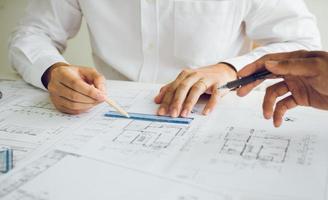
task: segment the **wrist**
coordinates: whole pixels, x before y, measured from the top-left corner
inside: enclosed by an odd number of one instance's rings
[[[51,74],[53,70],[59,67],[64,66],[69,66],[69,64],[60,62],[58,63],[56,63],[49,67],[43,74],[41,78],[41,80],[45,88],[48,88],[48,84],[50,83],[51,79]]]
[[[235,68],[231,65],[227,63],[220,63],[213,66],[216,68],[217,73],[221,75],[224,74],[230,79],[233,80],[237,78],[237,72]]]

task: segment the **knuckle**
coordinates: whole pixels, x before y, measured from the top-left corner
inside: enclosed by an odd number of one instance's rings
[[[272,95],[274,91],[275,90],[273,86],[269,86],[271,87],[267,87],[266,90],[266,94],[268,95]]]
[[[185,90],[187,90],[191,87],[187,84],[189,83],[183,82],[179,85],[178,89],[184,91]]]
[[[170,93],[174,93],[176,89],[176,87],[172,86],[171,86],[167,88],[167,92]]]
[[[287,111],[288,107],[287,106],[284,102],[280,101],[282,102],[278,102],[276,105],[276,109],[278,113],[284,113],[286,109]]]
[[[90,88],[87,93],[88,95],[88,96],[92,97],[96,97],[97,95],[95,91],[91,88]]]
[[[181,73],[181,75],[186,75],[190,73],[191,71],[191,69],[185,68],[187,69],[183,69]]]
[[[202,76],[202,73],[198,71],[195,71],[191,73],[191,76],[199,77]]]
[[[189,108],[193,106],[193,101],[189,99],[188,98],[185,102],[184,106],[187,108]]]
[[[203,89],[203,86],[200,84],[196,84],[192,86],[192,91],[198,91]]]
[[[183,69],[179,74],[177,78],[181,78],[180,79],[189,75],[192,71],[193,70],[189,69],[185,68],[187,69]]]
[[[179,107],[179,106],[181,103],[181,99],[177,97],[178,98],[174,98],[174,100],[172,102],[172,107]]]
[[[79,81],[80,80],[75,79],[71,79],[70,84],[70,86],[74,88],[78,85]]]

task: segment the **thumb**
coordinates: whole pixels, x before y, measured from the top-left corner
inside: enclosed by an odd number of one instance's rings
[[[285,75],[295,76],[312,77],[317,75],[318,73],[318,67],[316,64],[316,60],[314,60],[314,58],[304,58],[300,59],[289,59],[281,61],[266,61],[265,64],[266,69],[273,73],[273,74],[278,75],[287,76]]]

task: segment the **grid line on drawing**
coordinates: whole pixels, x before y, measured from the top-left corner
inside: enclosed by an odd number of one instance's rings
[[[171,145],[173,141],[179,137],[184,135],[185,130],[187,130],[187,127],[182,127],[182,126],[153,122],[141,121],[135,120],[131,120],[123,129],[113,140],[113,142],[124,144],[130,144],[157,149],[167,148]]]
[[[270,162],[281,163],[285,162],[288,149],[290,145],[290,139],[285,138],[280,136],[265,134],[257,132],[253,129],[249,130],[245,129],[237,129],[230,127],[224,137],[224,142],[220,149],[219,153],[222,155],[226,154],[231,155],[235,155],[248,160],[257,160],[266,162]]]

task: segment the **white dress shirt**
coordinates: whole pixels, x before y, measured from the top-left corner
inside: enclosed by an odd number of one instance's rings
[[[94,60],[99,71],[110,79],[114,76],[135,81],[165,83],[174,79],[181,70],[187,67],[196,68],[222,62],[227,62],[239,69],[267,53],[305,49],[309,50],[320,49],[320,36],[314,16],[310,13],[302,0],[141,0],[30,0],[25,16],[13,34],[11,39],[9,53],[12,64],[26,81],[40,88],[44,88],[41,82],[41,77],[48,67],[58,62],[66,62],[61,53],[65,50],[67,40],[75,36],[80,28],[82,18],[85,18],[89,31]],[[250,52],[252,45],[251,40],[262,46]]]

